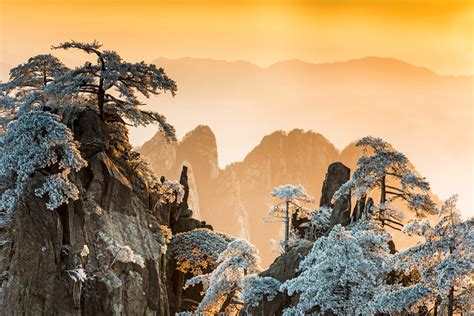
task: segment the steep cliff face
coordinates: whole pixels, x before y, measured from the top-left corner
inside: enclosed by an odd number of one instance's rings
[[[214,194],[212,188],[219,173],[217,148],[216,139],[214,134],[209,127],[200,125],[186,134],[180,142],[167,142],[164,138],[163,134],[158,133],[137,150],[149,159],[151,165],[156,174],[168,178],[178,178],[183,165],[188,166],[188,171],[190,190],[189,203],[194,212],[195,218],[206,218],[211,213],[204,213],[208,208],[209,202]]]
[[[23,314],[42,315],[169,315],[169,309],[166,272],[165,237],[161,225],[173,226],[178,225],[204,227],[200,222],[189,218],[193,225],[183,225],[183,219],[173,217],[180,205],[157,207],[160,196],[157,190],[149,188],[144,180],[117,149],[121,146],[112,136],[117,123],[103,123],[92,110],[84,110],[71,118],[67,123],[80,143],[82,156],[87,159],[88,165],[79,172],[72,174],[72,179],[80,191],[80,198],[53,211],[46,209],[44,200],[38,198],[32,193],[44,176],[38,173],[33,176],[15,211],[13,220],[9,227],[1,230],[1,244],[0,269],[1,273],[0,308],[5,315]],[[88,277],[82,283],[76,280],[83,271]],[[118,141],[127,144],[126,138]]]
[[[265,267],[278,255],[270,249],[269,240],[282,237],[282,225],[275,223],[263,223],[262,220],[266,215],[268,208],[273,202],[269,194],[273,187],[284,183],[302,184],[311,195],[319,202],[325,175],[330,164],[336,162],[341,162],[348,167],[342,180],[347,179],[356,167],[358,158],[362,155],[362,150],[351,143],[340,152],[322,135],[310,131],[294,130],[289,133],[278,131],[264,137],[259,145],[252,150],[243,161],[234,163],[221,170],[217,169],[217,151],[215,137],[209,128],[201,126],[187,134],[183,141],[170,145],[158,140],[162,137],[158,134],[139,149],[142,154],[150,159],[151,163],[157,174],[176,177],[183,163],[191,167],[195,180],[190,182],[190,191],[197,194],[189,198],[194,204],[192,209],[199,209],[201,218],[211,222],[216,230],[221,231],[248,239],[258,247]],[[397,231],[388,228],[399,249],[413,244],[414,240]],[[348,206],[355,206],[356,200],[347,201]],[[406,214],[405,220],[411,219],[414,214]],[[166,164],[173,166],[165,170],[161,167]],[[158,156],[166,158],[154,159]],[[346,222],[349,214],[345,214]]]
[[[222,170],[217,170],[217,150],[214,136],[208,127],[199,127],[187,134],[183,141],[175,145],[175,151],[179,153],[173,167],[164,175],[171,175],[178,170],[183,163],[191,166],[196,180],[201,218],[212,221],[214,229],[248,239],[258,247],[265,265],[271,263],[276,255],[270,248],[268,240],[278,238],[282,225],[274,224],[263,224],[262,220],[272,202],[269,193],[275,186],[286,183],[300,183],[318,200],[320,196],[321,188],[328,165],[338,159],[339,152],[331,143],[320,134],[295,130],[288,133],[278,131],[263,138],[260,144],[250,152],[242,162],[234,163]],[[142,154],[150,159],[153,168],[158,168],[167,159],[172,159],[171,155],[164,160],[155,161],[153,157],[161,147],[155,148],[156,139],[162,137],[157,134],[152,140],[144,144],[139,150]],[[161,172],[155,169],[158,174]]]
[[[222,171],[215,186],[215,194],[207,212],[214,214],[221,214],[225,212],[226,216],[213,216],[213,224],[216,229],[244,237],[248,235],[250,241],[258,247],[264,264],[269,264],[276,255],[272,250],[269,244],[269,240],[278,238],[283,225],[275,223],[263,223],[262,220],[266,215],[269,207],[273,202],[269,194],[273,187],[281,184],[292,183],[301,184],[313,195],[318,198],[321,191],[321,187],[328,164],[335,160],[338,154],[336,148],[325,139],[322,135],[311,132],[304,132],[300,130],[294,130],[288,133],[279,131],[265,137],[257,147],[249,153],[243,161],[232,165]]]

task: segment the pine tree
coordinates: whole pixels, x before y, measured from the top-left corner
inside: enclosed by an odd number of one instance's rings
[[[425,241],[398,253],[394,258],[394,268],[407,275],[414,272],[420,273],[420,279],[416,284],[406,287],[400,286],[380,297],[380,304],[390,309],[399,311],[404,310],[415,310],[419,304],[432,304],[435,309],[442,308],[447,311],[446,314],[452,316],[456,307],[461,311],[469,311],[473,302],[465,299],[474,295],[474,280],[472,276],[474,272],[474,218],[463,221],[456,207],[457,196],[452,196],[442,206],[439,212],[440,220],[434,225],[426,220],[416,220],[404,226],[404,232],[410,235],[418,235],[424,237]]]
[[[397,229],[401,226],[399,212],[393,207],[392,203],[397,200],[403,201],[409,210],[413,211],[419,216],[436,213],[436,205],[429,194],[430,187],[428,182],[423,178],[418,176],[410,167],[409,162],[405,155],[393,149],[392,146],[381,139],[368,136],[359,140],[355,145],[364,149],[364,156],[358,160],[357,167],[351,179],[347,182],[334,194],[333,201],[337,200],[341,196],[351,192],[358,198],[370,196],[373,193],[379,191],[379,203],[374,203],[370,210],[373,216],[381,221],[383,225],[387,225]]]
[[[234,238],[222,233],[215,232],[211,230],[202,228],[187,232],[179,233],[174,235],[169,245],[169,253],[176,261],[178,270],[186,273],[189,272],[195,275],[199,275],[216,268],[218,264],[219,255],[227,249],[228,244],[234,240]]]
[[[175,129],[166,122],[166,118],[162,115],[152,111],[140,109],[143,104],[138,100],[138,93],[147,98],[153,95],[168,91],[174,96],[177,89],[175,82],[167,76],[163,68],[158,68],[153,64],[125,62],[116,52],[108,50],[101,50],[102,45],[95,41],[91,43],[84,43],[71,41],[52,47],[56,49],[77,49],[96,56],[98,61],[94,64],[87,61],[83,66],[65,72],[45,88],[46,91],[56,94],[65,94],[76,93],[89,95],[94,99],[100,118],[105,119],[105,114],[117,114],[135,126],[146,125],[157,122],[168,138],[175,138]]]
[[[0,208],[8,213],[12,212],[15,206],[31,176],[35,173],[43,173],[44,179],[42,186],[36,189],[35,194],[40,197],[46,195],[50,198],[46,205],[50,209],[54,209],[71,199],[76,200],[78,196],[78,188],[69,180],[68,176],[71,171],[77,171],[88,164],[81,156],[78,148],[79,144],[74,140],[71,132],[65,125],[60,122],[60,117],[51,113],[36,109],[24,113],[17,119],[9,123],[6,132],[0,136],[0,177],[2,186],[0,202]]]
[[[29,58],[27,62],[11,69],[8,83],[0,84],[0,117],[4,118],[0,122],[5,129],[7,123],[16,117],[18,112],[30,110],[34,107],[42,107],[47,105],[52,96],[44,92],[45,88],[58,77],[69,69],[57,58],[49,54],[45,55],[39,55]]]
[[[288,248],[291,234],[290,227],[290,219],[293,217],[307,217],[312,210],[306,207],[301,203],[307,203],[315,201],[305,190],[303,186],[297,185],[286,184],[274,188],[270,195],[283,201],[270,207],[268,214],[269,218],[263,219],[267,222],[273,222],[272,218],[276,218],[278,222],[283,221],[285,225],[285,233],[284,246],[285,252]]]
[[[259,276],[256,274],[252,274],[245,277],[242,283],[242,289],[241,299],[246,306],[251,306],[256,307],[260,305],[265,299],[268,301],[272,301],[279,292],[279,289],[282,283],[276,279],[272,277],[266,276]]]
[[[235,314],[243,304],[239,299],[241,293],[243,288],[243,281],[247,275],[258,273],[261,269],[259,265],[260,260],[257,254],[256,248],[243,240],[238,239],[229,243],[225,251],[221,253],[217,261],[218,265],[211,273],[196,276],[187,281],[186,286],[202,283],[205,291],[205,295],[198,308],[198,312],[214,314],[222,312],[226,312],[226,314]]]
[[[377,296],[386,285],[385,281],[391,269],[386,264],[389,254],[388,244],[390,237],[375,223],[371,221],[361,221],[347,229],[339,225],[334,226],[328,236],[320,237],[314,244],[312,249],[300,264],[299,268],[300,274],[295,278],[285,281],[280,288],[281,291],[287,291],[289,295],[298,294],[298,303],[284,311],[285,315],[305,314],[316,312],[324,313],[331,312],[340,315],[370,315],[376,312],[377,308],[374,303]]]

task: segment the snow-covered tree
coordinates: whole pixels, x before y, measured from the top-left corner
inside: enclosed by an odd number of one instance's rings
[[[299,294],[299,299],[296,305],[285,310],[285,315],[305,314],[318,311],[322,313],[330,311],[338,315],[371,315],[377,311],[374,301],[382,289],[386,286],[385,281],[390,270],[386,263],[389,256],[388,244],[390,237],[375,223],[371,221],[361,221],[351,226],[350,229],[337,225],[332,229],[328,236],[320,237],[314,244],[312,249],[299,265],[300,274],[295,278],[285,281],[280,288],[281,291],[287,291],[289,295]]]
[[[268,214],[269,218],[274,218],[280,222],[284,222],[285,226],[285,238],[284,240],[285,250],[287,249],[291,233],[290,232],[290,219],[294,213],[298,218],[307,217],[312,210],[304,206],[304,203],[309,203],[315,200],[307,193],[302,185],[296,185],[286,184],[274,188],[270,194],[273,197],[278,198],[281,202],[270,207]],[[270,222],[275,221],[271,219],[265,219],[265,221]]]
[[[228,244],[234,240],[234,238],[222,233],[216,232],[205,228],[201,228],[186,232],[177,234],[173,236],[169,245],[169,253],[177,261],[177,269],[183,272],[189,272],[195,275],[199,275],[216,268],[219,255],[227,249]]]
[[[44,183],[34,191],[39,198],[47,194],[49,198],[46,206],[50,209],[54,209],[71,199],[78,199],[78,188],[69,180],[68,175],[72,170],[77,171],[86,165],[86,161],[82,158],[78,149],[78,143],[74,141],[71,131],[61,122],[59,116],[37,109],[24,113],[8,124],[6,132],[0,135],[0,172],[1,186],[0,208],[8,213],[12,212],[27,183],[35,171],[44,175]]]
[[[96,103],[99,114],[103,119],[105,113],[117,114],[129,121],[135,126],[157,123],[169,138],[175,138],[175,130],[166,120],[164,116],[155,112],[141,109],[142,104],[138,98],[138,93],[147,98],[151,95],[169,91],[173,96],[177,89],[175,82],[167,76],[163,68],[158,68],[153,64],[125,62],[116,52],[101,49],[102,45],[95,41],[91,43],[84,43],[71,41],[52,47],[56,49],[77,49],[97,57],[97,63],[86,62],[83,66],[65,72],[44,89],[47,91],[56,94],[67,94],[76,93],[90,95]]]
[[[265,298],[268,301],[272,301],[279,292],[279,289],[281,285],[280,281],[274,278],[266,276],[259,276],[256,274],[252,274],[245,277],[242,283],[243,290],[241,295],[241,299],[246,306],[251,306],[256,307],[260,305]]]
[[[39,55],[32,57],[25,63],[11,69],[10,74],[9,81],[0,85],[0,116],[3,117],[3,126],[15,117],[18,111],[30,109],[35,105],[39,104],[43,106],[47,104],[48,100],[51,96],[44,93],[44,89],[49,84],[69,69],[57,58],[49,54],[46,55]]]
[[[331,228],[331,219],[332,209],[328,207],[323,207],[310,213],[308,217],[309,221],[303,224],[307,229],[305,238],[312,240],[316,240],[320,237],[328,233]]]
[[[343,185],[334,195],[333,202],[343,195],[352,192],[357,198],[363,198],[379,191],[380,203],[375,203],[370,211],[373,212],[372,216],[379,219],[383,225],[396,225],[394,228],[401,226],[400,219],[398,212],[391,204],[396,200],[403,201],[409,209],[419,215],[433,214],[436,209],[436,205],[429,194],[430,185],[424,178],[418,176],[410,167],[409,162],[405,155],[393,149],[392,146],[381,139],[368,136],[359,140],[355,145],[364,149],[364,155],[358,160],[357,167],[350,180]]]
[[[186,282],[186,286],[202,283],[205,293],[204,297],[198,307],[198,312],[214,314],[225,311],[228,314],[235,314],[243,303],[239,300],[243,285],[243,281],[247,275],[258,273],[261,269],[259,265],[260,260],[257,253],[257,249],[242,239],[237,239],[229,243],[225,251],[221,253],[217,261],[218,265],[211,273],[193,277]]]
[[[403,231],[410,235],[418,235],[424,237],[425,241],[398,253],[394,257],[394,268],[403,273],[408,274],[414,271],[420,274],[418,282],[411,286],[399,286],[380,297],[380,305],[385,306],[386,310],[397,311],[407,310],[414,311],[421,304],[433,305],[435,309],[442,308],[447,315],[453,315],[453,311],[457,309],[462,312],[467,312],[473,307],[474,265],[474,218],[463,221],[456,207],[457,196],[452,196],[442,206],[439,213],[440,219],[435,225],[426,220],[415,220],[405,226]],[[465,299],[471,296],[471,301]]]
[[[175,202],[180,203],[183,201],[184,193],[184,187],[180,183],[175,180],[171,180],[165,179],[163,183],[160,184],[158,190],[160,194],[160,198],[159,203],[171,203]]]

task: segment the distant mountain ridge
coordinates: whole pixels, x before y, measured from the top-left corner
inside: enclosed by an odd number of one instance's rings
[[[295,60],[284,61],[265,67],[242,61],[231,62],[219,60],[192,58],[169,59],[163,58],[154,60],[179,84],[176,97],[172,98],[164,95],[157,99],[149,100],[150,109],[160,110],[179,131],[187,131],[193,126],[204,124],[211,127],[218,137],[216,141],[219,148],[218,164],[222,167],[236,160],[242,160],[258,143],[261,138],[279,129],[290,130],[295,127],[320,131],[340,149],[356,139],[368,135],[376,135],[393,144],[409,157],[444,197],[457,192],[460,196],[459,206],[465,210],[471,210],[473,181],[471,174],[474,149],[474,133],[470,132],[474,123],[474,113],[472,109],[474,76],[442,76],[424,67],[419,67],[393,58],[365,57],[353,60],[316,64]],[[132,137],[137,145],[152,137],[151,131],[145,136],[136,132]]]
[[[243,71],[258,71],[263,72],[268,71],[287,70],[313,72],[319,72],[323,73],[328,71],[341,70],[348,72],[353,71],[366,71],[372,69],[378,72],[382,72],[386,75],[394,72],[416,74],[420,76],[446,78],[461,78],[472,79],[473,75],[440,75],[426,67],[414,65],[404,61],[394,58],[388,57],[366,56],[368,57],[357,58],[341,61],[314,63],[296,59],[285,60],[276,62],[268,66],[260,66],[251,62],[242,60],[230,61],[217,59],[205,58],[184,57],[178,58],[171,58],[159,57],[151,62],[164,67],[179,64],[197,68],[217,66],[222,67],[228,67],[237,66]]]

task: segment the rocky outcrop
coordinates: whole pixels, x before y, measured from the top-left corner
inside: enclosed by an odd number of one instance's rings
[[[202,299],[201,290],[202,292],[202,287],[193,287],[186,290],[182,290],[187,279],[192,275],[188,275],[176,269],[176,262],[169,254],[167,257],[167,272],[168,288],[169,306],[171,314],[173,315],[177,312],[184,310],[189,310],[189,306],[185,305],[187,301],[196,302]],[[189,208],[188,199],[190,191],[188,180],[188,168],[183,166],[180,178],[180,183],[184,189],[184,195],[183,200],[180,204],[175,203],[170,205],[170,221],[173,234],[187,232],[199,228],[207,228],[212,230],[213,228],[204,221],[200,221],[192,217],[193,211]]]
[[[324,175],[329,164],[337,159],[338,151],[330,142],[321,135],[310,131],[294,130],[288,133],[279,131],[264,137],[259,145],[252,150],[242,162],[234,163],[222,170],[216,170],[217,162],[217,150],[214,136],[209,128],[200,126],[188,133],[182,141],[176,145],[177,158],[174,164],[174,173],[163,174],[167,177],[172,174],[177,177],[176,170],[181,170],[181,166],[185,164],[192,169],[199,197],[199,207],[202,218],[212,222],[216,230],[248,239],[259,248],[264,265],[269,265],[275,257],[268,244],[269,240],[278,238],[282,226],[277,224],[262,224],[262,220],[266,215],[268,207],[274,202],[268,193],[276,186],[287,183],[302,184],[315,198],[319,199]],[[158,133],[153,139],[143,145],[138,151],[150,159],[153,167],[163,163],[163,159],[156,162],[152,159],[162,147],[154,147],[160,137]],[[210,151],[207,155],[200,153],[202,147]]]
[[[326,206],[330,208],[334,207],[332,200],[334,193],[346,182],[350,179],[350,169],[340,162],[336,162],[330,164],[327,169],[327,171],[322,187],[322,191],[320,201],[320,207]]]
[[[306,244],[293,248],[281,255],[272,263],[268,269],[259,275],[263,277],[272,277],[282,282],[293,278],[298,275],[297,269],[301,261],[307,254],[310,250],[312,245],[310,242]],[[278,293],[273,300],[269,301],[265,298],[264,299],[259,306],[255,307],[251,306],[244,306],[240,315],[252,315],[256,316],[277,315],[282,315],[282,311],[298,301],[296,296],[292,297],[288,296],[286,292],[282,293]],[[245,310],[248,313],[244,313]]]
[[[180,142],[172,142],[166,141],[162,133],[157,133],[153,138],[146,142],[141,147],[137,149],[140,153],[149,159],[151,166],[156,174],[168,178],[178,178],[184,165],[188,168],[189,195],[188,203],[193,210],[195,218],[210,218],[211,214],[208,210],[213,201],[215,180],[219,174],[217,146],[215,135],[208,126],[201,125],[186,134]]]
[[[336,162],[329,165],[328,168],[323,185],[320,202],[320,207],[328,207],[333,209],[331,216],[331,225],[333,226],[339,224],[345,226],[350,222],[351,206],[351,197],[350,193],[344,195],[339,198],[332,204],[332,200],[335,192],[346,182],[350,179],[350,169],[340,162]]]
[[[33,195],[43,177],[40,173],[34,174],[14,213],[13,219],[8,229],[0,231],[0,272],[0,310],[7,315],[170,315],[170,305],[166,267],[167,263],[163,225],[179,231],[207,225],[189,217],[190,212],[184,212],[177,218],[172,217],[173,207],[180,210],[181,204],[159,206],[159,192],[149,187],[147,183],[128,162],[128,140],[116,136],[126,134],[124,125],[116,121],[101,122],[95,112],[86,109],[66,116],[66,122],[81,145],[81,153],[89,164],[79,172],[71,174],[72,180],[80,190],[80,198],[53,211],[46,209],[44,200]]]
[[[213,226],[217,229],[236,236],[248,237],[251,242],[256,245],[260,252],[264,266],[268,266],[274,259],[276,255],[269,245],[269,240],[282,238],[283,225],[276,223],[262,223],[262,219],[266,216],[269,206],[276,202],[269,194],[274,187],[283,184],[302,184],[311,195],[318,199],[327,166],[337,158],[338,153],[335,147],[321,135],[313,132],[306,132],[302,130],[294,130],[288,133],[280,131],[271,134],[263,138],[260,144],[251,151],[242,162],[232,164],[220,172],[215,185],[213,186],[214,194],[206,212],[213,214],[212,219]],[[226,216],[215,216],[221,214],[225,211]]]
[[[269,245],[269,240],[282,238],[282,225],[275,223],[262,224],[262,220],[267,214],[268,207],[274,203],[269,193],[275,186],[288,183],[295,184],[302,184],[311,195],[323,205],[334,206],[333,223],[349,223],[350,204],[358,202],[345,197],[333,205],[330,202],[334,193],[350,176],[350,170],[355,170],[358,158],[363,154],[362,150],[353,143],[340,152],[322,135],[309,131],[295,130],[288,132],[278,131],[264,137],[260,143],[242,161],[230,164],[226,168],[216,171],[217,159],[215,137],[209,128],[201,126],[188,133],[184,140],[174,145],[164,145],[158,134],[140,148],[140,152],[150,159],[154,168],[167,164],[174,166],[162,172],[156,169],[156,173],[167,177],[178,178],[183,164],[189,167],[190,197],[190,206],[196,217],[212,222],[216,230],[247,239],[257,246],[262,257],[264,266],[268,266],[276,256]],[[399,231],[389,231],[403,248],[411,243]],[[323,190],[323,181],[328,170],[331,174],[330,181]],[[204,147],[211,152],[207,155],[199,151]],[[328,168],[333,162],[341,162]],[[368,207],[360,207],[362,213]],[[154,156],[162,157],[155,161]],[[171,151],[168,146],[175,146]]]

